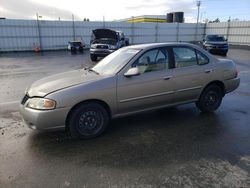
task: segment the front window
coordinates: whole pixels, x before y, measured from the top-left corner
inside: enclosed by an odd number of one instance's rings
[[[122,67],[126,65],[126,63],[134,57],[140,50],[140,49],[122,48],[112,53],[103,59],[97,64],[92,68],[92,70],[100,74],[111,75],[116,74]]]
[[[141,74],[147,72],[157,71],[162,70],[168,69],[168,54],[166,49],[153,49],[155,50],[150,50],[144,53],[132,66],[133,67],[138,67]]]
[[[103,44],[116,45],[117,41],[118,40],[112,39],[107,39],[103,38],[105,39],[97,39],[92,42],[92,44]]]

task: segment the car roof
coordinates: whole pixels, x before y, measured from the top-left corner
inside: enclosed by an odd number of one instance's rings
[[[145,51],[146,50],[150,50],[150,49],[163,47],[170,46],[184,46],[193,48],[198,50],[204,54],[211,59],[216,60],[216,57],[212,55],[205,50],[200,47],[197,45],[191,43],[181,42],[167,42],[165,43],[151,43],[143,44],[133,45],[125,47],[123,48],[132,49],[137,49]]]
[[[147,49],[160,47],[169,46],[187,46],[196,48],[197,46],[193,44],[184,42],[168,42],[164,43],[154,43],[140,44],[128,46],[127,48],[142,49]]]

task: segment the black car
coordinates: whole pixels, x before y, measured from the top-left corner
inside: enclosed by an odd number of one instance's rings
[[[96,29],[92,31],[92,34],[90,44],[91,44],[90,49],[90,57],[92,61],[96,61],[98,57],[103,57],[109,54],[122,47],[129,45],[129,42],[127,38],[126,40],[124,33],[121,31],[117,31],[109,29],[104,28],[102,29]]]
[[[226,38],[225,40],[225,37],[221,35],[207,35],[205,39],[203,41],[203,48],[207,50],[211,53],[218,53],[222,55],[226,56],[228,51],[228,43]]]
[[[69,41],[68,44],[68,50],[72,51],[70,52],[72,53],[76,53],[78,51],[82,53],[83,53],[85,45],[84,46],[83,42],[79,41]]]

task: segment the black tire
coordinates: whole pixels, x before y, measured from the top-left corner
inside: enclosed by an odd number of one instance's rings
[[[223,56],[227,56],[227,52],[223,52],[222,54]]]
[[[79,47],[79,52],[82,53],[83,53],[84,50],[83,47]]]
[[[93,54],[91,54],[90,57],[92,61],[97,61],[97,56]]]
[[[72,54],[76,54],[77,50],[75,49],[77,48],[71,47],[71,52]]]
[[[196,103],[196,106],[203,112],[213,112],[218,109],[222,101],[223,96],[223,92],[221,88],[217,85],[213,84],[213,85],[208,86],[202,93],[199,99]]]
[[[109,117],[108,113],[105,108],[101,105],[97,103],[85,103],[73,110],[74,111],[70,114],[69,121],[69,129],[72,137],[75,138],[86,139],[90,139],[98,136],[104,132],[109,122]]]

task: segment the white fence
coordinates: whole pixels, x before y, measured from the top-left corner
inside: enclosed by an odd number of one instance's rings
[[[76,22],[68,21],[51,21],[21,20],[5,20],[0,20],[0,51],[18,51],[33,50],[35,46],[40,46],[40,48],[44,50],[61,49],[66,49],[68,41],[75,40],[83,40],[88,46],[89,44],[92,30],[98,28],[108,28],[123,31],[128,39],[129,37],[130,44],[157,42],[165,42],[184,41],[182,42],[198,41],[202,40],[204,34],[205,24],[200,24],[198,25],[190,23],[136,23],[114,22],[92,22],[74,21]]]
[[[88,47],[89,44],[92,30],[98,28],[107,28],[124,31],[125,35],[129,38],[131,44],[158,42],[169,42],[180,41],[184,42],[201,41],[206,34],[221,34],[226,36],[230,44],[241,45],[246,45],[250,46],[250,21],[238,22],[226,22],[218,23],[198,24],[198,25],[191,23],[136,23],[114,22],[92,22],[74,21],[76,22],[68,21],[60,21],[12,20],[7,19],[5,20],[0,20],[0,51],[19,51],[34,50],[34,46],[38,46],[43,50],[47,50],[66,49],[68,41],[75,40],[83,40]]]
[[[211,23],[207,24],[206,29],[206,34],[219,34],[223,35],[227,38],[229,43],[235,45],[245,45],[250,46],[250,21],[238,21],[236,22],[229,22],[215,23]]]

